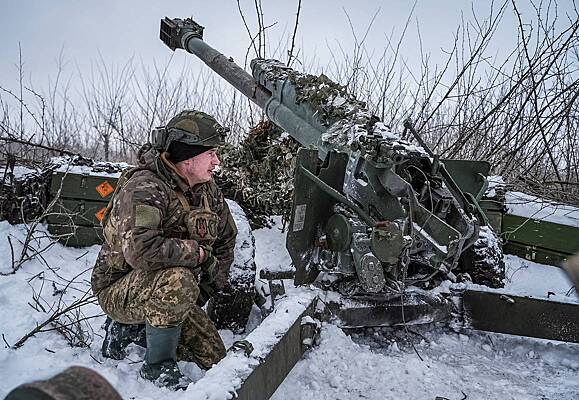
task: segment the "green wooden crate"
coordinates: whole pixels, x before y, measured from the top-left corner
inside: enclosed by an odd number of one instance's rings
[[[528,245],[527,244],[508,241],[503,247],[504,254],[512,254],[531,261],[543,264],[555,266],[560,266],[570,255],[555,251],[539,247]]]
[[[48,226],[48,231],[52,234],[59,237],[58,241],[66,246],[79,247],[83,247],[98,244],[102,244],[104,239],[103,238],[102,228],[99,226],[78,226],[50,224]]]
[[[60,198],[67,198],[109,202],[107,201],[111,198],[118,179],[113,177],[105,176],[88,175],[71,173],[56,172],[52,175],[50,193],[53,197],[57,195],[60,189]]]
[[[114,177],[74,173],[55,172],[52,176],[50,190],[51,196],[59,196],[54,208],[47,218],[49,232],[58,237],[60,242],[66,245],[78,247],[103,243],[102,228],[100,224],[100,218],[110,199],[118,180]]]
[[[100,225],[100,218],[102,218],[102,214],[108,203],[108,202],[79,199],[62,198],[57,201],[51,213],[47,217],[48,224],[67,225],[72,224],[84,226],[96,226]]]
[[[504,214],[502,231],[505,238],[509,241],[551,250],[557,252],[565,254],[571,254],[579,252],[579,228],[554,223],[546,221],[535,220],[524,217],[508,214]]]

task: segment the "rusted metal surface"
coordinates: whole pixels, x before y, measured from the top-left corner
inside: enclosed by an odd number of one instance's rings
[[[332,301],[327,303],[328,310],[338,319],[337,324],[342,328],[393,326],[404,324],[421,324],[439,322],[448,320],[452,317],[453,307],[451,301],[439,295],[432,296],[420,293],[409,293],[404,296],[388,300],[386,299],[348,300],[344,302],[336,302]]]
[[[73,366],[47,380],[34,382],[18,386],[8,394],[5,400],[100,400],[104,399],[111,400],[122,400],[121,396],[117,392],[106,379],[93,370],[83,367],[77,366]]]
[[[466,327],[479,330],[560,341],[579,343],[579,304],[559,302],[492,292],[467,290],[462,295],[462,305]]]

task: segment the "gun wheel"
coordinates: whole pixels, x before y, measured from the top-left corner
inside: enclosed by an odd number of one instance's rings
[[[481,226],[478,240],[461,255],[461,272],[467,273],[471,276],[473,283],[496,288],[504,286],[505,270],[505,266],[503,256],[502,241],[498,235],[488,226]]]
[[[207,313],[218,329],[229,329],[237,334],[244,332],[250,317],[256,296],[255,285],[256,270],[255,259],[255,242],[247,216],[239,205],[233,201],[227,200],[228,204],[238,230],[235,247],[235,257],[229,272],[229,277],[224,287],[209,303],[207,307]]]

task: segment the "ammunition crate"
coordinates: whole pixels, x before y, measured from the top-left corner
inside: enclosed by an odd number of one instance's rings
[[[49,232],[57,237],[60,242],[69,246],[80,247],[103,243],[103,239],[100,221],[116,186],[119,174],[108,174],[104,175],[67,172],[53,172],[50,188],[50,196],[57,199],[53,209],[46,218]]]
[[[493,198],[484,198],[480,201],[480,205],[489,220],[490,224],[495,231],[500,234],[504,241],[503,249],[504,253],[518,256],[537,263],[558,266],[570,256],[579,251],[579,228],[571,226],[509,214],[505,206],[504,195]]]
[[[538,263],[553,265],[558,265],[570,256],[579,251],[579,228],[515,215],[505,214],[503,218],[502,231],[502,235],[505,240],[504,253],[513,254]]]
[[[100,226],[61,225],[49,224],[48,227],[49,232],[54,236],[58,238],[59,242],[66,246],[77,247],[83,247],[102,244],[104,240],[102,229]]]
[[[81,199],[60,198],[56,203],[52,212],[47,217],[48,224],[64,225],[68,225],[72,223],[78,226],[96,226],[100,225],[100,220],[108,203]]]

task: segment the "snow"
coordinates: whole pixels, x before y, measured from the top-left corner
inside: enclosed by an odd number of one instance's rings
[[[487,176],[488,185],[487,192],[486,190],[485,196],[489,198],[493,198],[497,196],[497,190],[504,190],[504,188],[506,184],[504,181],[503,177],[498,175]]]
[[[245,276],[247,270],[251,268],[254,260],[254,245],[252,242],[253,239],[251,229],[248,221],[242,208],[236,203],[230,200],[226,200],[237,227],[238,232],[238,236],[234,250],[235,258],[230,270],[230,278]]]
[[[420,340],[415,346],[423,361],[418,357],[411,347],[393,341],[378,328],[372,336],[349,336],[334,325],[323,324],[320,346],[308,353],[296,366],[271,399],[277,400],[306,398],[311,399],[434,399],[438,396],[448,399],[576,399],[579,394],[579,347],[563,344],[546,343],[502,335],[475,333],[468,335],[441,330],[420,333],[429,340]]]
[[[272,224],[271,228],[259,229],[253,232],[256,242],[256,257],[255,259],[258,269],[267,269],[271,271],[285,271],[291,269],[291,258],[285,247],[285,234],[283,227],[281,216],[274,216],[272,219]],[[285,230],[289,228],[286,225]]]
[[[334,325],[323,324],[320,344],[306,354],[274,395],[277,400],[302,398],[317,399],[433,399],[437,396],[450,399],[506,399],[579,399],[579,345],[479,332],[455,332],[438,327],[413,327],[421,336],[411,334],[420,359],[406,340],[393,340],[389,332],[377,329],[372,335],[346,334]],[[48,378],[72,365],[80,365],[99,371],[126,399],[231,399],[233,389],[268,350],[295,317],[301,313],[312,293],[309,289],[296,288],[286,282],[287,296],[277,300],[273,317],[245,337],[256,347],[250,358],[238,351],[231,353],[214,368],[204,373],[191,363],[180,363],[180,368],[196,382],[184,392],[173,392],[153,386],[137,376],[145,349],[131,345],[128,358],[122,361],[103,359],[100,353],[104,316],[86,320],[93,332],[89,348],[70,347],[61,335],[54,331],[40,333],[29,339],[17,351],[4,345],[0,349],[0,399],[20,383]],[[100,246],[77,249],[54,244],[38,257],[24,263],[16,273],[0,277],[0,333],[10,346],[45,319],[58,302],[70,304],[89,289],[90,272]],[[573,302],[578,301],[561,269],[541,265],[509,255],[505,257],[508,278],[503,292]],[[287,269],[290,264],[280,218],[275,216],[273,228],[254,231],[256,250],[255,258],[258,268]],[[0,223],[0,253],[5,255],[0,261],[0,273],[11,272],[11,254],[19,255],[27,232],[24,225],[11,226],[4,221]],[[37,249],[51,245],[42,225],[32,245]],[[102,313],[96,304],[89,304],[82,309],[85,317]],[[226,346],[241,338],[228,331],[221,331]],[[448,281],[440,290],[449,289]],[[251,323],[255,325],[257,317],[253,315]],[[41,311],[35,300],[47,311]],[[241,224],[241,232],[249,229]]]
[[[534,196],[519,192],[514,192],[510,191],[505,194],[506,205],[509,213],[515,215],[536,220],[540,220],[579,228],[579,208],[568,205],[559,204]]]
[[[122,170],[130,167],[130,165],[126,163],[100,162],[95,162],[91,160],[85,165],[73,165],[78,160],[74,157],[52,157],[50,163],[56,167],[54,172],[87,175],[112,178],[119,178]]]
[[[513,255],[505,255],[506,273],[506,279],[504,291],[508,293],[517,294],[521,296],[527,296],[565,302],[579,302],[572,284],[562,269],[557,267],[535,263]]]
[[[489,185],[485,196],[491,198],[497,196],[497,190],[501,190],[505,192],[505,204],[507,208],[507,213],[521,217],[550,222],[579,228],[579,208],[569,205],[561,204],[535,196],[516,191],[509,191],[505,190],[507,185],[501,176],[490,176],[487,178]]]
[[[12,172],[14,177],[14,178],[18,179],[23,177],[27,175],[36,174],[40,171],[38,170],[23,166],[15,166]],[[6,170],[6,166],[4,165],[0,165],[0,179],[3,178]]]

